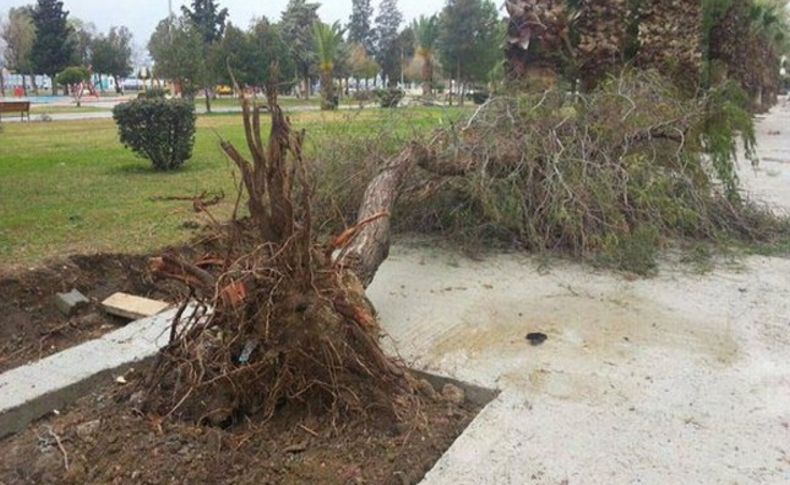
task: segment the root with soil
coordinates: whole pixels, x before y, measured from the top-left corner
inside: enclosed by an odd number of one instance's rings
[[[364,274],[367,283],[381,261],[366,267],[360,253],[379,252],[386,239],[366,238],[363,245],[354,247],[364,229],[388,218],[387,210],[367,215],[360,223],[327,243],[319,243],[314,235],[311,208],[312,187],[303,151],[304,131],[295,132],[277,104],[276,90],[268,89],[267,97],[272,126],[267,145],[261,138],[260,108],[246,98],[242,101],[244,128],[251,162],[229,142],[222,141],[223,151],[238,165],[248,200],[249,218],[217,227],[219,251],[192,264],[171,253],[152,260],[153,271],[161,276],[178,280],[190,286],[193,299],[181,307],[171,329],[170,340],[147,379],[146,409],[160,415],[223,426],[232,424],[247,415],[262,413],[268,419],[282,406],[295,406],[308,413],[328,412],[338,419],[355,415],[386,415],[397,420],[409,420],[419,415],[419,399],[413,379],[401,363],[385,355],[379,346],[380,330],[358,274]]]

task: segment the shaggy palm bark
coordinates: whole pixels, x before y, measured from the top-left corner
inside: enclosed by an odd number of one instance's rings
[[[563,56],[570,48],[570,20],[566,0],[507,0],[505,5],[510,18],[508,27],[505,51],[506,65],[506,74],[509,80],[518,82],[523,81],[545,88],[555,85],[563,69]]]
[[[699,86],[702,70],[702,6],[700,0],[650,0],[642,3],[639,13],[641,19],[638,36],[639,48],[636,61],[640,67],[654,69],[671,78],[688,94],[694,94]]]
[[[615,72],[622,64],[626,38],[627,18],[627,9],[626,0],[582,0],[579,18],[576,24],[576,29],[579,35],[579,42],[577,56],[583,88],[588,91],[594,88],[607,76]]]
[[[430,96],[433,91],[433,63],[432,54],[429,52],[420,52],[418,49],[418,53],[424,62],[421,69],[421,74],[423,81],[422,86],[423,96]]]
[[[321,106],[321,110],[333,110],[337,108],[335,89],[332,71],[331,69],[322,69],[320,73],[321,87],[321,97],[322,95]]]
[[[763,110],[773,105],[777,97],[780,83],[778,66],[779,58],[762,38],[750,28],[750,4],[748,0],[734,0],[723,19],[713,27],[710,36],[709,57],[717,63],[716,68],[723,71],[728,78],[736,80],[751,97],[755,110]]]

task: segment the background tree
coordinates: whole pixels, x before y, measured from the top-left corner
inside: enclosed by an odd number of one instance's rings
[[[72,60],[74,52],[74,39],[71,35],[72,31],[68,24],[68,12],[63,10],[63,2],[56,0],[39,0],[32,13],[32,20],[37,34],[31,52],[32,66],[35,72],[47,75],[51,78],[53,94],[57,94],[57,84],[54,79],[56,74],[66,68]]]
[[[359,80],[364,78],[366,90],[368,87],[368,80],[375,77],[378,73],[380,68],[374,59],[370,56],[365,48],[362,44],[355,43],[350,46],[349,53],[349,58],[348,62],[351,75],[357,80],[357,90],[359,87]]]
[[[207,66],[202,35],[191,22],[183,18],[167,17],[158,24],[148,44],[148,48],[151,56],[154,61],[154,73],[157,77],[169,79],[180,87],[182,96],[192,98],[198,89],[205,84]]]
[[[422,62],[421,74],[423,85],[423,95],[431,95],[433,87],[433,78],[435,51],[437,41],[440,32],[438,19],[436,15],[428,17],[421,15],[419,18],[414,20],[412,24],[412,28],[415,37],[416,57]]]
[[[458,85],[460,103],[463,103],[463,87],[466,82],[487,82],[489,73],[495,66],[501,56],[500,50],[502,30],[495,5],[487,0],[448,0],[440,19],[440,34],[437,42],[441,63],[449,77],[455,80]]]
[[[201,35],[203,42],[203,53],[202,58],[206,63],[203,69],[203,86],[207,113],[211,111],[211,99],[213,95],[213,87],[215,79],[214,71],[208,67],[211,62],[209,58],[215,51],[216,44],[222,39],[228,14],[227,8],[220,9],[217,3],[213,0],[192,0],[190,8],[182,6],[183,15]]]
[[[265,18],[261,18],[246,32],[232,24],[227,25],[224,37],[219,45],[219,55],[214,57],[218,63],[216,70],[221,81],[229,84],[233,81],[228,70],[228,66],[238,84],[242,87],[263,87],[269,82],[271,71],[270,66],[276,61],[282,79],[291,79],[296,75],[290,51],[281,36],[278,27],[270,23]]]
[[[371,25],[373,10],[370,0],[352,0],[352,11],[347,28],[348,34],[348,42],[362,45],[368,53],[373,52],[375,45],[375,35]]]
[[[75,101],[77,107],[81,107],[81,100],[84,89],[84,83],[89,79],[90,75],[87,69],[81,66],[70,66],[57,74],[54,80],[57,84],[64,86],[64,91],[71,94]]]
[[[22,78],[23,89],[27,92],[26,75],[33,75],[31,56],[32,48],[36,38],[36,33],[32,18],[32,9],[28,7],[10,8],[7,19],[0,27],[0,37],[5,43],[4,55],[7,68],[20,74]]]
[[[191,9],[186,6],[181,7],[183,15],[197,28],[206,44],[212,44],[220,41],[224,32],[228,15],[228,9],[224,8],[220,9],[218,4],[211,0],[192,0],[191,5]]]
[[[335,59],[333,72],[335,79],[337,79],[340,90],[338,94],[340,98],[349,94],[350,84],[349,86],[349,81],[352,75],[350,59],[352,46],[346,40],[341,40]]]
[[[402,15],[397,6],[397,0],[382,0],[379,7],[379,12],[375,19],[375,32],[376,46],[374,51],[376,60],[381,68],[382,78],[386,84],[393,84],[395,79],[400,75],[401,65],[401,51],[397,42],[398,40],[399,29],[403,19]]]
[[[314,42],[320,76],[322,101],[321,108],[325,110],[336,109],[338,104],[337,96],[335,92],[334,79],[334,69],[340,47],[343,41],[344,30],[340,26],[339,22],[335,22],[331,25],[320,22],[316,22],[313,27]]]
[[[77,18],[73,17],[68,20],[68,24],[71,32],[72,43],[74,47],[71,63],[78,66],[86,66],[90,63],[92,44],[93,40],[97,33],[95,25],[91,22],[87,22]]]
[[[128,76],[132,73],[132,34],[127,27],[111,27],[107,35],[100,34],[93,41],[91,51],[91,63],[94,72],[98,74],[101,82],[101,76],[105,74],[110,75],[114,81],[116,92],[120,94],[122,90],[121,78]]]
[[[290,0],[285,10],[282,14],[280,26],[283,39],[290,47],[291,53],[300,79],[303,83],[303,90],[305,97],[309,98],[311,87],[311,70],[315,64],[315,55],[313,37],[313,25],[320,20],[317,14],[319,3],[309,3],[305,0]]]
[[[416,53],[416,41],[414,32],[410,24],[398,34],[395,45],[395,50],[399,58],[398,67],[398,75],[402,84],[406,82],[405,72],[409,63],[414,57]]]

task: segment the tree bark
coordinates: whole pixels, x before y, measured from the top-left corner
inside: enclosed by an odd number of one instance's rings
[[[423,145],[413,143],[385,163],[380,172],[369,184],[365,192],[357,217],[361,229],[351,243],[337,257],[340,264],[354,273],[365,288],[371,283],[380,265],[388,257],[391,240],[391,228],[390,215],[398,197],[407,173],[416,165],[420,165],[433,158],[432,152]]]
[[[433,71],[432,61],[429,54],[422,57],[424,62],[422,68],[423,85],[422,88],[423,92],[423,96],[431,96],[433,89],[432,85]]]
[[[204,87],[205,104],[206,106],[207,113],[211,113],[211,93],[209,87]]]

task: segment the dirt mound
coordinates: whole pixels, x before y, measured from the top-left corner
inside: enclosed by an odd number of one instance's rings
[[[98,307],[98,302],[115,292],[122,291],[149,297],[170,300],[181,290],[171,282],[154,282],[146,269],[148,255],[98,254],[83,256],[72,256],[65,260],[52,263],[44,267],[11,274],[0,274],[0,356],[0,372],[10,369],[31,360],[38,359],[100,335],[123,325],[127,321],[104,314]],[[74,287],[90,298],[92,303],[72,317],[67,317],[58,311],[53,300],[55,293],[69,291]]]

